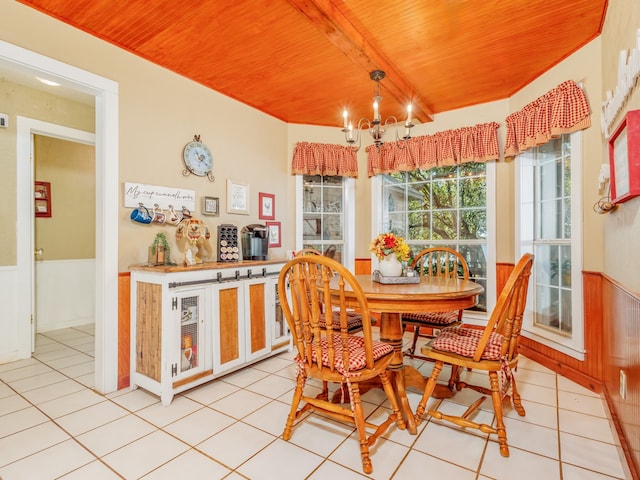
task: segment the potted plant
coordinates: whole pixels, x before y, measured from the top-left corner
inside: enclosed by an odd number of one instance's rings
[[[151,246],[149,250],[149,263],[155,265],[174,265],[170,257],[170,247],[168,243],[167,239],[164,233],[160,232],[161,233],[157,233]]]

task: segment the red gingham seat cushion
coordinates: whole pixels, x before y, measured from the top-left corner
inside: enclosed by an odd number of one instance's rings
[[[449,352],[468,357],[473,357],[479,342],[483,333],[483,330],[468,328],[446,328],[441,331],[431,344],[432,348],[442,351]],[[503,339],[503,335],[492,332],[488,342],[481,358],[487,360],[500,360],[501,344]]]
[[[362,315],[358,313],[352,312],[346,312],[347,320],[347,327],[349,332],[362,328]],[[335,310],[332,314],[332,325],[334,329],[340,329],[340,312]],[[326,329],[326,322],[325,315],[323,312],[319,317],[319,325],[321,329]]]
[[[417,313],[402,313],[402,319],[408,321],[415,323],[423,323],[427,325],[431,324],[436,325],[449,325],[458,321],[458,311],[450,311],[446,312],[439,312]]]
[[[340,372],[351,372],[363,369],[366,365],[366,359],[364,347],[364,337],[353,335],[348,335],[348,341],[349,359],[350,365],[346,369],[343,362],[341,337],[338,333],[333,335],[335,359],[335,369]],[[393,352],[393,347],[387,343],[373,340],[373,359],[377,360]],[[327,367],[331,367],[328,356],[328,347],[327,338],[323,337],[320,343],[322,354],[322,364]],[[316,349],[313,352],[313,360],[315,363],[316,357]]]

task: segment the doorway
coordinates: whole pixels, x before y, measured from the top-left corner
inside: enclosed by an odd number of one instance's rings
[[[33,150],[32,155],[36,187],[34,230],[34,324],[36,333],[95,324],[95,149],[93,143],[78,142],[42,134],[33,135]],[[95,136],[88,132],[74,131],[76,137],[89,140]]]
[[[118,197],[119,188],[118,167],[118,86],[115,82],[83,70],[0,40],[0,62],[21,71],[47,76],[95,97],[96,125],[95,143],[96,151],[96,204],[95,227],[96,236],[95,311],[95,389],[103,394],[117,390],[118,338]],[[16,149],[17,183],[16,187],[17,209],[17,263],[15,284],[22,287],[15,292],[15,305],[16,317],[8,321],[15,322],[17,351],[20,358],[28,358],[31,353],[32,330],[30,321],[33,254],[32,234],[33,180],[30,158],[31,146],[31,134],[46,131],[52,124],[18,116],[16,120],[17,138]],[[54,124],[53,128],[66,128]]]

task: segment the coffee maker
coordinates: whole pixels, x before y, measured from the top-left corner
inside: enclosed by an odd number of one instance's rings
[[[268,241],[269,233],[267,228],[265,225],[257,224],[251,224],[242,228],[241,233],[243,260],[268,260]]]

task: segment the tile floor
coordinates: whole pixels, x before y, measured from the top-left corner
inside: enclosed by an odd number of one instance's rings
[[[280,438],[293,387],[295,370],[288,352],[176,396],[171,406],[164,408],[156,397],[142,390],[124,390],[104,396],[93,392],[93,326],[86,326],[38,334],[36,353],[32,359],[0,365],[0,476],[3,480],[24,479],[232,479],[362,479],[359,451],[351,427],[313,415],[299,425],[288,443]],[[625,472],[603,398],[523,357],[517,376],[527,415],[521,419],[510,407],[505,410],[511,457],[501,458],[496,442],[483,435],[459,432],[434,420],[422,422],[416,437],[392,427],[371,451],[374,471],[368,478],[387,479],[434,478],[465,479],[558,479],[571,480],[625,478]],[[386,411],[381,392],[373,390],[364,395],[367,412],[373,417]],[[462,392],[442,406],[452,411],[459,411],[466,392]],[[477,414],[485,422],[493,421],[489,400]],[[410,391],[411,406],[415,409],[421,395]],[[427,374],[431,365],[419,362],[414,365]]]

